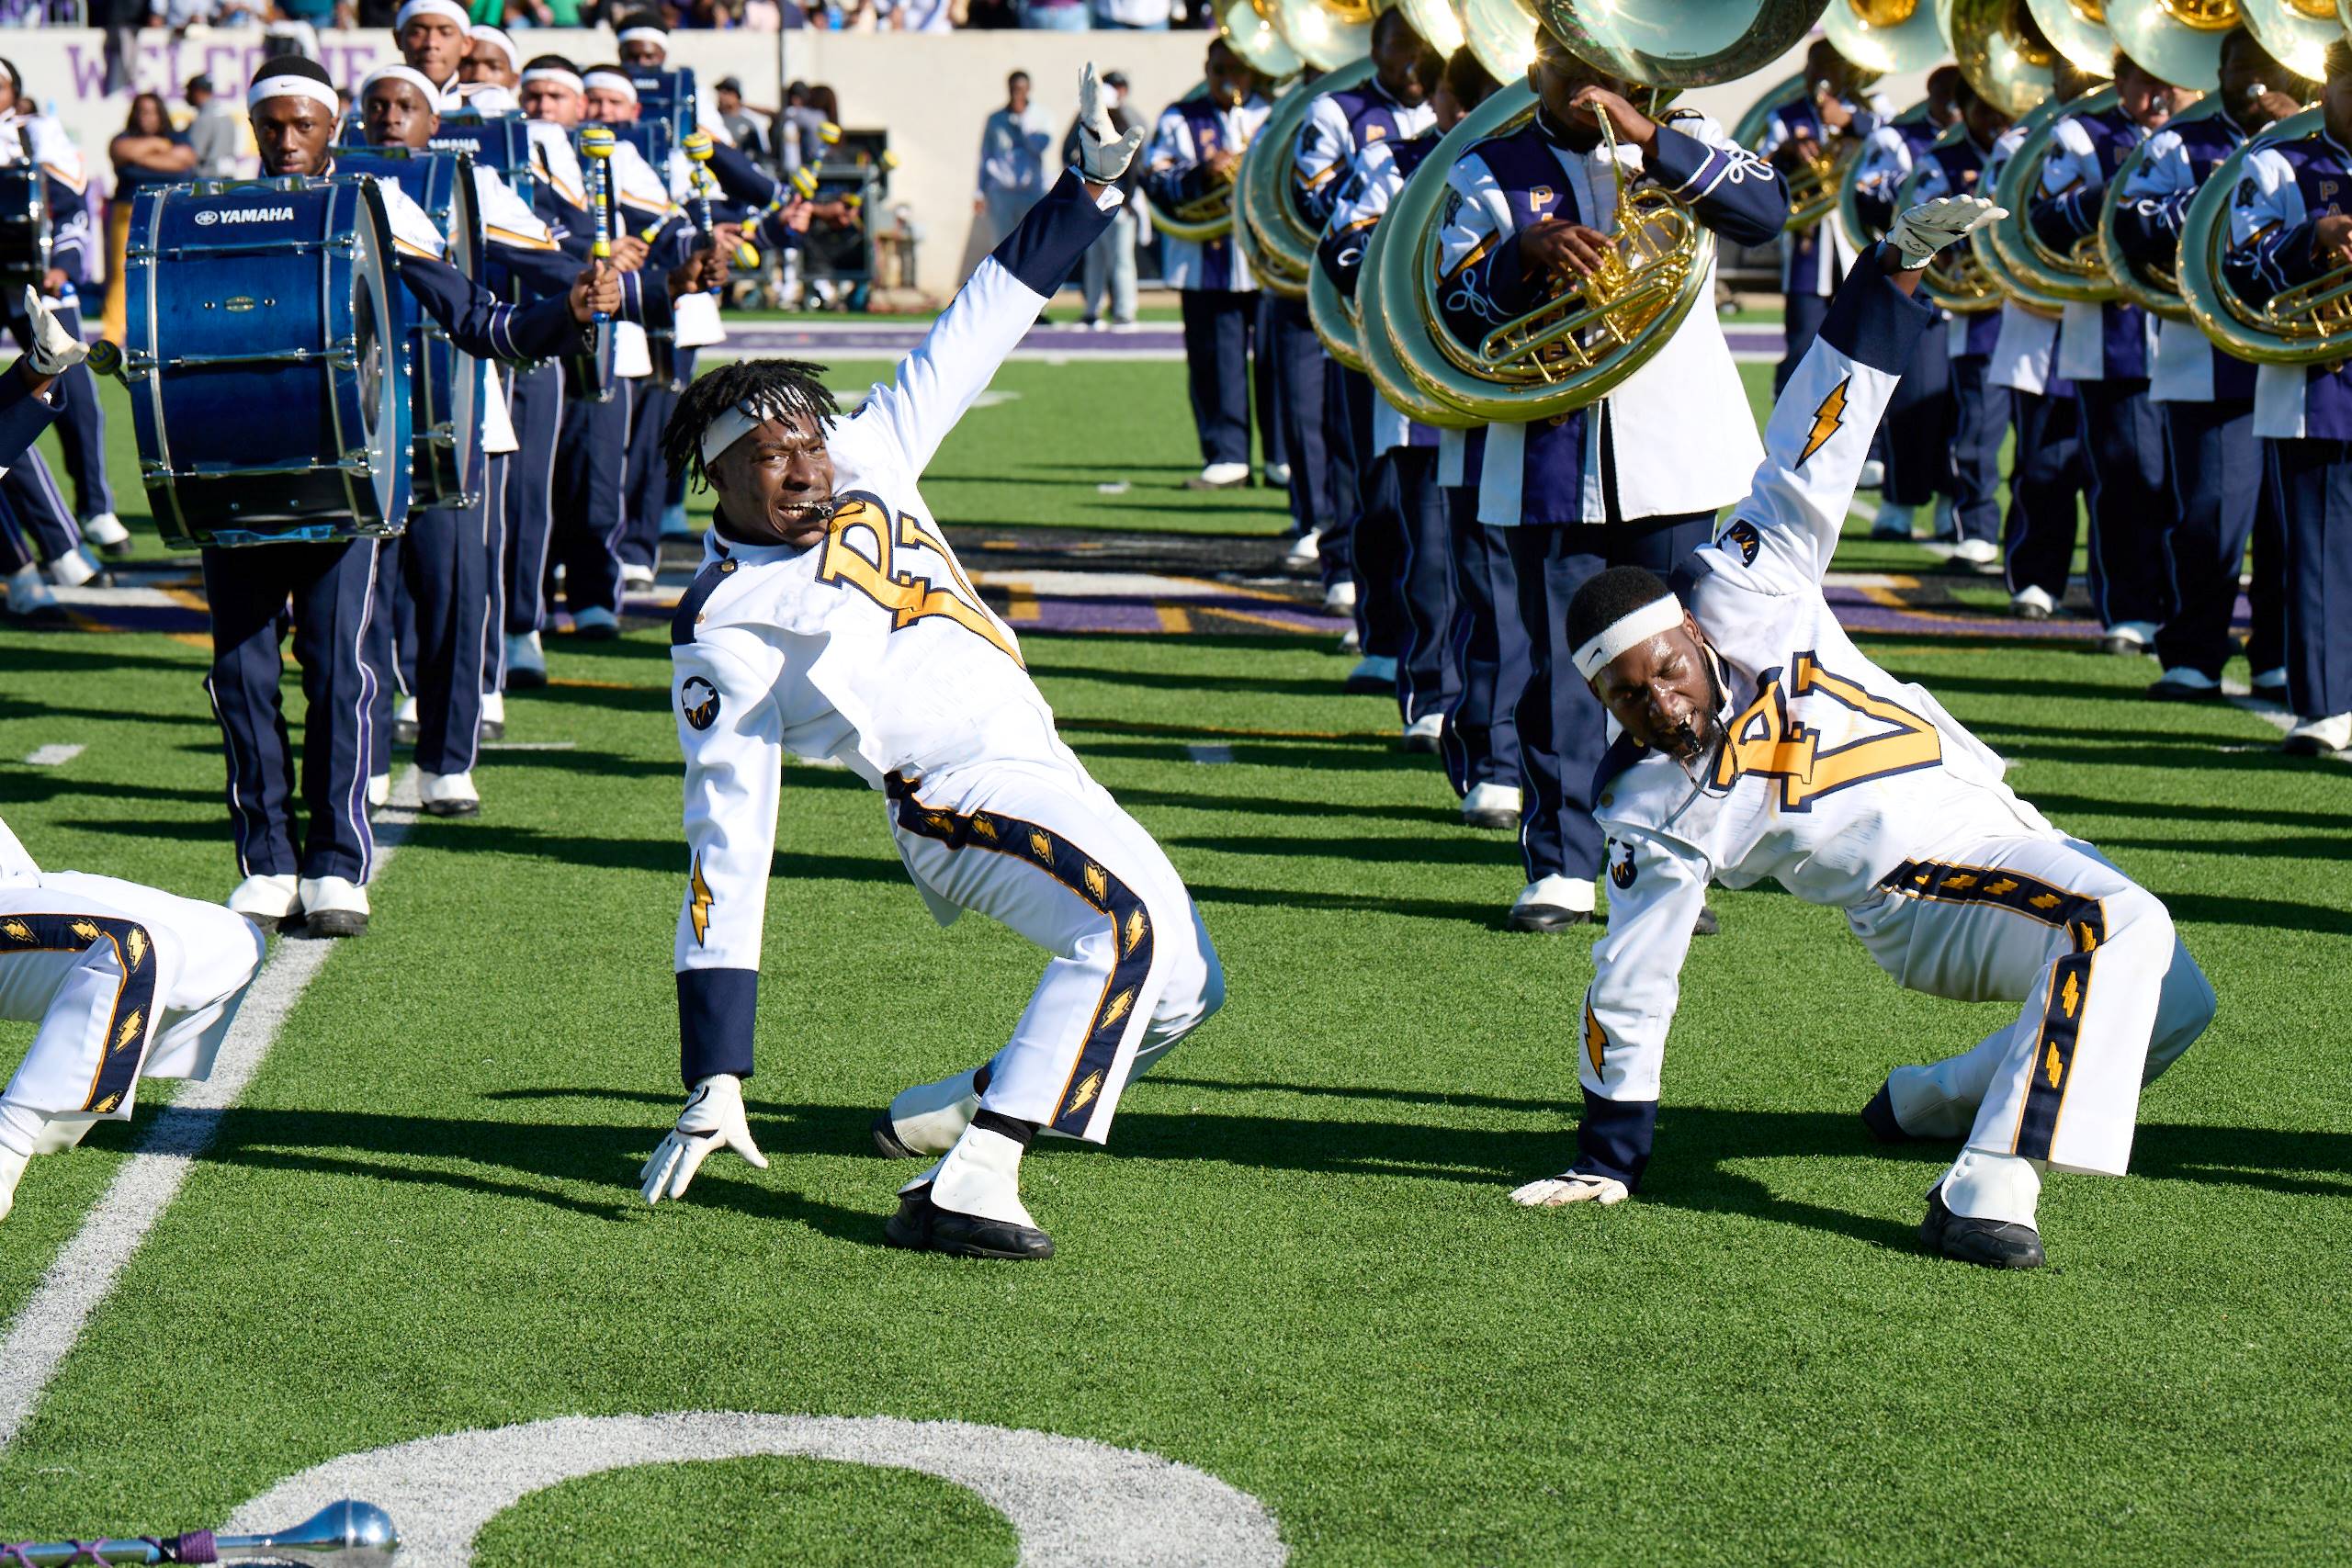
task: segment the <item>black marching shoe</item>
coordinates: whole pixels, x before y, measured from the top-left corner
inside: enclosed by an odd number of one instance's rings
[[[1948,1258],[1992,1268],[2022,1269],[2041,1267],[2046,1258],[2037,1232],[2030,1225],[1956,1215],[1945,1203],[1939,1185],[1929,1192],[1927,1213],[1920,1229],[1921,1239],[1932,1250]]]
[[[1702,904],[1702,908],[1694,921],[1693,936],[1712,936],[1720,934],[1720,922],[1717,915],[1711,906]]]
[[[1893,1110],[1888,1084],[1883,1083],[1860,1114],[1873,1139],[1883,1145],[1895,1145],[1918,1141],[1901,1126]]]
[[[931,1199],[932,1185],[927,1181],[901,1194],[899,1211],[886,1223],[885,1239],[892,1247],[914,1250],[930,1250],[958,1257],[1004,1260],[1046,1259],[1055,1254],[1051,1238],[1040,1229],[940,1209]]]
[[[877,1152],[885,1157],[897,1158],[920,1158],[919,1152],[910,1148],[899,1139],[889,1110],[886,1107],[876,1118],[871,1126],[871,1137]]]

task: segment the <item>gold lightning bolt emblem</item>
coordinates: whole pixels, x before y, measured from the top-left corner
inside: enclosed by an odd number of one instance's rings
[[[142,964],[148,946],[146,936],[142,929],[135,927],[130,931],[127,941],[127,946],[130,967],[135,970]]]
[[[1051,840],[1044,831],[1033,829],[1029,840],[1031,851],[1040,861],[1050,863],[1053,857]]]
[[[2059,1087],[2064,1073],[2064,1064],[2054,1042],[2048,1043],[2044,1070],[2049,1086],[2053,1089]]]
[[[119,1101],[119,1093],[112,1093],[87,1108],[91,1112],[103,1115],[110,1112]]]
[[[1098,1028],[1107,1029],[1115,1025],[1125,1016],[1134,1000],[1134,992],[1132,988],[1120,992],[1104,1010]]]
[[[1985,886],[1985,890],[1989,896],[2001,896],[2016,889],[2018,885],[2015,880],[2004,877]]]
[[[1607,1043],[1606,1035],[1589,1005],[1585,1020],[1586,1046],[1589,1059],[1596,1075],[1603,1072],[1603,1055]]]
[[[1065,1114],[1081,1110],[1093,1100],[1099,1092],[1102,1079],[1102,1073],[1099,1069],[1083,1079],[1070,1096],[1065,1107]]]
[[[698,853],[695,859],[690,878],[690,899],[689,911],[698,945],[704,945],[710,909],[715,900],[702,872]]]
[[[2078,976],[2070,972],[2067,976],[2061,998],[2065,1014],[2070,1020],[2075,1017],[2081,995]]]
[[[1848,400],[1849,376],[1833,388],[1818,407],[1804,447],[1794,466],[1802,467],[1842,425]]]
[[[20,920],[11,919],[0,922],[0,933],[16,942],[29,942],[35,940],[31,930]]]
[[[1124,954],[1132,955],[1148,931],[1148,921],[1144,910],[1138,907],[1130,915],[1125,924],[1124,941]]]
[[[2086,921],[2079,926],[2079,950],[2085,953],[2088,953],[2096,949],[2098,944],[2092,927]]]
[[[1087,893],[1093,901],[1100,905],[1107,897],[1107,876],[1099,866],[1090,863],[1083,868],[1082,878]]]
[[[998,829],[990,819],[976,815],[971,820],[971,829],[978,836],[993,841],[999,838]]]
[[[2045,893],[2030,898],[2029,902],[2032,907],[2046,910],[2054,907],[2061,901],[2059,897],[2053,893]]]
[[[143,1020],[141,1012],[134,1010],[123,1022],[112,1049],[117,1052],[127,1047],[138,1038]]]
[[[1958,874],[1946,878],[1944,886],[1949,888],[1963,890],[1975,886],[1978,879],[1972,874]]]
[[[935,832],[944,834],[952,833],[954,826],[952,817],[943,812],[933,812],[926,814],[926,823]]]
[[[86,942],[96,942],[103,934],[97,927],[86,920],[75,920],[68,929]]]

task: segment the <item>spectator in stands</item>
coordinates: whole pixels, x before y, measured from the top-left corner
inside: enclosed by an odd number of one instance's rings
[[[1054,144],[1049,116],[1030,99],[1030,76],[1017,70],[1007,77],[1008,104],[991,113],[984,125],[974,212],[986,217],[990,224],[989,245],[1010,233],[1046,189],[1045,161]],[[1076,0],[1082,27],[1084,0]]]
[[[107,289],[102,316],[119,344],[124,307],[120,288],[132,199],[141,186],[192,178],[197,173],[198,155],[187,135],[174,129],[161,96],[144,91],[133,97],[124,128],[108,145],[117,180],[106,210],[107,255]],[[191,88],[206,81],[198,76]]]
[[[1143,160],[1136,159],[1117,183],[1127,200],[1114,214],[1112,225],[1088,250],[1083,259],[1081,280],[1084,324],[1096,330],[1133,327],[1136,318],[1136,186],[1141,177]],[[1123,72],[1113,71],[1101,79],[1114,131],[1121,135],[1141,122],[1127,105],[1128,80]],[[1065,164],[1076,162],[1080,129],[1075,118],[1063,141],[1061,156]],[[1111,316],[1107,323],[1100,313],[1106,289],[1110,296]]]
[[[1137,30],[1168,30],[1171,18],[1171,0],[1091,0],[1091,19],[1093,28]]]
[[[738,77],[730,75],[720,79],[715,85],[714,95],[720,119],[738,148],[756,161],[766,162],[773,153],[765,124],[744,108],[741,96],[741,84]]]
[[[942,32],[962,26],[966,18],[964,0],[878,0],[885,26],[894,30],[906,31]]]
[[[1073,31],[1087,30],[1090,25],[1089,0],[1019,0],[1020,24],[1023,28]]]
[[[194,174],[200,178],[229,178],[241,173],[243,130],[233,104],[218,95],[209,77],[200,74],[188,81],[184,96],[195,115],[187,127],[187,140],[194,153]]]

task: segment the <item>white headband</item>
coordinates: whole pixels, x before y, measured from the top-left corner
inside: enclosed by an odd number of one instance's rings
[[[1626,614],[1573,652],[1572,660],[1580,676],[1589,682],[1616,658],[1682,624],[1685,610],[1677,597],[1670,592]]]
[[[371,86],[382,81],[396,81],[411,85],[420,94],[428,108],[437,108],[441,96],[440,92],[423,73],[406,65],[393,65],[378,68],[361,81],[356,96],[363,98]]]
[[[396,14],[393,28],[396,35],[409,25],[411,21],[421,16],[438,17],[455,23],[461,35],[470,36],[473,28],[468,8],[453,0],[405,0]]]
[[[306,75],[284,74],[256,80],[248,90],[247,102],[249,110],[257,107],[265,101],[281,96],[301,96],[312,99],[334,112],[340,112],[340,101],[333,87]]]
[[[577,73],[560,67],[546,66],[524,71],[519,77],[519,85],[527,85],[540,82],[551,82],[564,86],[575,94],[582,94],[585,90],[584,83]]]
[[[723,410],[705,430],[699,443],[702,460],[707,468],[729,447],[770,417],[742,405],[735,405]]]
[[[503,29],[492,26],[482,25],[472,28],[471,40],[477,43],[487,41],[505,56],[509,69],[518,68],[520,63],[519,51],[512,37]]]
[[[629,78],[617,73],[591,70],[582,79],[582,91],[598,88],[622,93],[632,102],[639,100],[635,84]]]
[[[666,49],[669,34],[663,29],[652,27],[634,27],[622,29],[616,36],[616,43],[624,44],[635,41],[650,41]]]

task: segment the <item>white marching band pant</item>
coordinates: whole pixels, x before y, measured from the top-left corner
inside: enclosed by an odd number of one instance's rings
[[[981,1108],[1088,1142],[1103,1142],[1125,1086],[1223,1003],[1223,969],[1189,893],[1161,849],[1058,740],[1046,737],[1042,760],[993,760],[890,783],[891,830],[907,871],[943,926],[966,909],[992,919],[1047,951],[1049,963],[1008,1043],[992,1060]]]
[[[1887,1087],[1898,1123],[1917,1136],[1962,1138],[1970,1148],[2031,1158],[2064,1170],[2120,1176],[2128,1168],[2140,1089],[2188,1048],[2214,1015],[2214,991],[2176,935],[2164,905],[2086,843],[2061,836],[1986,839],[1896,867],[1877,897],[1848,910],[1849,924],[1883,970],[1906,988],[1960,1000],[2022,1002],[2020,1016],[1965,1052],[1932,1065],[1896,1068]]]
[[[0,1018],[39,1024],[34,1041],[0,1098],[0,1144],[26,1155],[43,1123],[55,1120],[129,1119],[140,1077],[206,1078],[265,953],[263,937],[251,920],[220,905],[204,903],[112,877],[62,871],[0,879]]]

